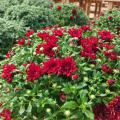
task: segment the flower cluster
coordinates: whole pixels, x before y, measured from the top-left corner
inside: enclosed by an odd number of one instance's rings
[[[11,120],[11,113],[9,109],[5,109],[0,113],[0,117],[1,117],[5,118],[2,120]]]
[[[110,31],[102,30],[103,31],[99,31],[98,34],[102,40],[105,40],[110,41],[114,38],[114,34],[110,34],[112,33]]]
[[[104,103],[99,104],[95,106],[94,105],[93,111],[95,116],[95,120],[120,120],[120,97],[118,96],[116,97],[111,101],[107,104],[109,105],[105,105]]]
[[[2,67],[3,71],[2,74],[2,78],[7,79],[7,82],[10,83],[12,82],[12,74],[13,72],[16,68],[17,67],[13,64],[6,64]]]
[[[30,63],[27,69],[27,80],[29,81],[33,81],[40,77],[41,76],[41,72],[42,72],[41,68],[38,64],[34,63]]]
[[[97,38],[92,36],[92,37],[84,39],[81,40],[81,44],[83,48],[83,50],[81,52],[81,56],[84,57],[91,58],[89,59],[95,60],[97,58],[96,53],[98,50],[98,39]]]

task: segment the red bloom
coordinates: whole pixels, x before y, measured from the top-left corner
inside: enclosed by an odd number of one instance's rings
[[[109,20],[111,21],[113,18],[112,16],[109,16],[108,19]]]
[[[96,53],[98,50],[98,39],[97,38],[92,36],[92,37],[84,39],[81,40],[81,44],[83,48],[83,50],[81,52],[81,56],[84,57],[91,58],[89,59],[95,60],[97,58]]]
[[[37,46],[36,50],[36,54],[43,54],[43,53],[48,56],[51,57],[55,56],[55,52],[53,50],[54,47],[56,47],[58,46],[54,43],[50,42],[47,44],[41,44]],[[42,47],[43,50],[41,50]]]
[[[60,66],[60,59],[54,59],[52,58],[50,59],[42,64],[44,64],[44,65],[43,69],[44,73],[50,74],[54,74],[52,73],[57,74],[58,70]]]
[[[40,31],[38,34],[37,32],[37,36],[40,38],[41,38],[47,42],[51,42],[54,43],[52,42],[56,43],[58,40],[58,38],[54,35],[49,35],[49,33],[45,32],[41,33]]]
[[[24,34],[28,37],[29,37],[34,34],[34,30],[29,30]]]
[[[103,43],[103,45],[102,43],[100,47],[102,48],[105,48],[109,50],[113,49],[115,46],[115,44]]]
[[[116,52],[109,52],[105,51],[104,54],[106,56],[111,60],[117,60],[118,58],[118,56]]]
[[[4,118],[4,120],[11,120],[11,113],[9,109],[4,109],[0,114],[0,116]]]
[[[56,29],[58,30],[54,30],[53,32],[55,36],[59,36],[59,37],[63,36],[63,31],[60,29]]]
[[[11,56],[15,55],[15,52],[13,51],[8,51],[7,55],[6,53],[6,58],[11,58]]]
[[[65,57],[67,58],[63,58],[60,63],[60,67],[58,71],[58,75],[66,75],[68,77],[72,75],[77,69],[75,60],[71,57]]]
[[[7,79],[7,82],[10,83],[12,82],[12,73],[16,68],[14,64],[5,64],[4,66],[3,64],[2,70],[3,68],[2,77],[2,78]]]
[[[75,9],[76,8],[72,9],[72,14],[75,15],[77,14],[77,10]]]
[[[114,85],[115,81],[113,79],[109,79],[108,81],[107,79],[107,84],[111,86]]]
[[[72,79],[75,80],[77,80],[79,77],[79,75],[77,74],[73,75],[72,74]]]
[[[84,31],[91,31],[91,29],[89,25],[84,25],[80,28]]]
[[[62,10],[62,7],[61,6],[57,6],[57,10],[60,11]]]
[[[106,73],[112,73],[113,71],[114,70],[110,68],[107,64],[103,64],[102,67],[102,71]]]
[[[41,72],[42,70],[40,66],[38,64],[34,63],[30,63],[27,69],[27,80],[29,81],[33,81],[40,77],[41,76]]]
[[[74,16],[70,16],[70,20],[74,20]]]
[[[18,42],[19,45],[22,46],[25,44],[25,39],[23,38],[21,39],[19,39]]]
[[[73,37],[82,38],[82,31],[83,30],[79,29],[72,28],[68,30],[68,33]]]
[[[105,40],[109,40],[109,41],[113,39],[114,38],[114,34],[110,34],[112,33],[109,31],[104,30],[99,32],[98,33],[101,38],[101,39]]]
[[[95,106],[94,106],[93,110],[94,114],[94,119],[97,120],[113,120],[111,118],[111,114],[110,110],[105,104],[101,103],[102,104],[99,104]]]
[[[111,101],[108,105],[109,109],[111,109],[111,113],[113,118],[112,120],[120,120],[120,97],[118,96],[119,97],[115,97],[114,100]]]
[[[64,102],[65,102],[67,98],[64,92],[60,92],[59,96],[61,101]]]

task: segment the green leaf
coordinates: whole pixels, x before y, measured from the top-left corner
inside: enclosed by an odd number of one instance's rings
[[[25,112],[25,108],[22,106],[21,105],[19,112],[20,116],[21,115]]]
[[[27,113],[31,113],[32,109],[32,107],[31,102],[30,102],[27,109]]]
[[[88,99],[87,96],[88,91],[86,90],[81,90],[79,93],[80,97],[82,102],[87,102]]]
[[[70,102],[66,102],[62,107],[62,109],[76,109],[78,105],[77,104],[75,101],[68,101]]]
[[[85,110],[85,112],[84,112],[87,118],[89,118],[89,120],[94,120],[94,116],[93,112],[89,111],[90,110]]]

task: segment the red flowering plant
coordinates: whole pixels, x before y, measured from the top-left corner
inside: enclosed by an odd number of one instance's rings
[[[79,9],[81,8],[77,8],[76,5],[72,4],[57,4],[53,6],[51,14],[54,16],[54,20],[53,20],[55,24],[59,24],[61,26],[77,25],[84,25],[88,24],[88,19],[86,15],[84,14],[82,10]]]
[[[27,39],[22,39],[10,50],[15,52],[11,55],[5,60],[1,61],[0,68],[0,86],[1,92],[0,103],[2,104],[0,116],[4,119],[7,120],[12,118],[14,120],[24,120],[22,119],[29,120],[38,119],[59,120],[63,119],[68,120],[80,119],[87,120],[119,120],[120,116],[120,91],[119,93],[120,85],[120,53],[118,48],[119,46],[118,41],[120,40],[117,35],[107,31],[103,30],[97,32],[89,26],[84,26],[80,27],[76,27],[72,28],[66,27],[65,28],[57,27],[47,28],[47,30],[41,30],[36,33],[32,32],[26,32]],[[75,14],[77,13],[74,11],[72,12]]]
[[[102,30],[103,29],[109,30],[115,33],[120,34],[120,11],[115,9],[114,9],[110,11],[106,11],[104,14],[100,14],[102,15],[98,18],[99,19],[95,21],[95,27]]]

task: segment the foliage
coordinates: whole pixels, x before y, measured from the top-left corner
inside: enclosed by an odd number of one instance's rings
[[[111,31],[115,33],[120,34],[120,11],[119,11],[115,9],[113,9],[113,10],[105,12],[106,13],[102,14],[98,20],[96,20],[95,25],[95,27],[99,29],[103,29],[103,28]]]
[[[49,30],[41,30],[36,33],[29,31],[25,33],[28,37],[26,40],[22,38],[18,40],[18,44],[12,48],[12,49],[7,55],[7,59],[1,62],[0,70],[1,76],[0,80],[1,82],[1,95],[0,100],[3,109],[8,109],[12,112],[12,116],[13,120],[30,120],[35,119],[58,120],[62,119],[69,120],[77,119],[86,120],[93,120],[94,118],[92,109],[94,105],[101,103],[105,104],[112,100],[116,96],[120,95],[119,74],[120,76],[120,54],[119,47],[120,43],[120,39],[115,33],[114,35],[108,31],[101,31],[100,30],[98,34],[95,29],[91,30],[90,26],[84,26],[77,28],[46,28]],[[98,109],[97,117],[104,117],[104,120],[107,114],[104,113]],[[119,108],[119,104],[117,104],[115,108]],[[103,109],[105,107],[102,105]]]
[[[88,20],[87,16],[85,16],[84,12],[79,8],[75,7],[77,6],[73,4],[58,4],[54,5],[54,6],[52,10],[52,15],[54,16],[54,20],[55,24],[59,24],[61,26],[69,26],[73,25],[71,26],[77,25],[81,26],[82,25],[88,24]]]
[[[13,44],[15,40],[16,39],[21,36],[23,36],[24,32],[26,29],[27,28],[23,27],[23,23],[21,22],[13,21],[9,21],[3,18],[1,18],[0,21],[0,54],[1,52],[0,57],[1,60],[4,56],[1,55],[4,54],[3,51],[6,52],[10,49]]]

